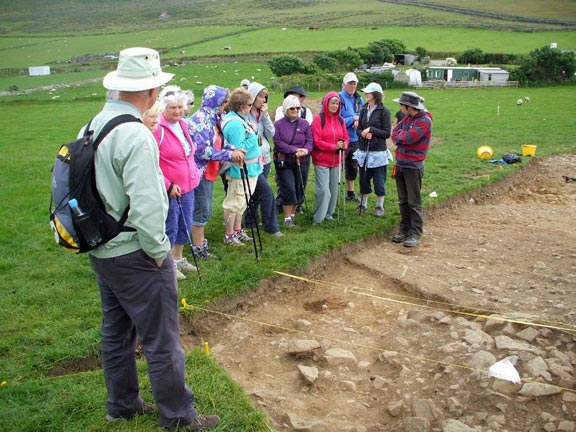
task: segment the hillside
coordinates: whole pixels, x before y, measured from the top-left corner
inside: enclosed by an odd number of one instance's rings
[[[162,2],[151,0],[60,0],[21,0],[4,7],[0,22],[0,33],[6,36],[16,33],[60,32],[97,31],[121,26],[123,31],[179,26],[234,25],[253,25],[257,26],[286,25],[303,27],[310,26],[350,26],[401,25],[405,23],[420,25],[450,25],[523,30],[528,31],[570,29],[576,28],[576,2],[568,0],[524,0],[520,11],[517,7],[518,2],[513,0],[474,2],[459,0],[424,1],[402,0],[296,0],[289,2],[282,0],[229,0],[225,2],[210,0],[166,0]]]

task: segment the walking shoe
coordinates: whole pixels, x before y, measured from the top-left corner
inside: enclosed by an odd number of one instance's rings
[[[274,233],[271,233],[272,236],[277,238],[281,238],[285,236],[284,235],[281,231],[278,231]]]
[[[193,272],[197,271],[196,267],[188,262],[187,258],[184,257],[179,260],[175,260],[176,265],[178,270],[182,272]]]
[[[354,193],[346,195],[346,200],[349,201],[350,201],[358,203],[360,202],[360,197],[359,199],[355,193]]]
[[[196,416],[190,424],[183,426],[181,426],[177,429],[180,431],[188,431],[192,432],[211,429],[218,425],[221,419],[216,415],[209,415],[197,414]]]
[[[413,247],[417,246],[420,242],[421,241],[420,237],[418,237],[413,235],[409,237],[403,242],[403,245],[406,247]]]
[[[176,279],[179,280],[185,280],[187,279],[185,275],[181,271],[176,268],[175,269]]]
[[[409,238],[408,234],[404,233],[396,233],[392,238],[392,242],[397,243],[402,243]]]
[[[295,228],[296,226],[293,219],[291,218],[289,218],[284,220],[284,227],[289,228]]]
[[[118,422],[123,420],[127,420],[136,416],[148,414],[152,414],[157,406],[151,403],[144,402],[140,409],[126,416],[122,416],[114,417],[108,414],[106,416],[106,420],[111,423]]]
[[[359,215],[367,211],[367,207],[363,206],[364,205],[360,205],[356,208],[355,212],[356,211]]]
[[[383,207],[376,207],[374,212],[374,216],[377,217],[381,217],[385,215],[385,211]]]
[[[252,238],[248,236],[246,232],[243,230],[242,230],[238,232],[235,232],[235,236],[239,241],[244,242],[248,242],[252,241]]]
[[[325,218],[326,221],[334,221],[334,217],[330,215],[327,215]]]
[[[237,239],[235,235],[233,235],[229,237],[225,235],[223,239],[223,243],[226,245],[238,247],[236,246],[244,246],[244,243]]]

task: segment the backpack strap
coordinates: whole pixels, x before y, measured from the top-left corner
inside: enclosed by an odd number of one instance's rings
[[[116,117],[107,122],[93,142],[93,148],[95,153],[101,142],[113,129],[121,124],[131,122],[137,122],[142,123],[141,120],[130,114],[124,114]],[[127,219],[130,207],[128,205],[121,218],[118,222],[122,227],[122,231],[134,231],[134,228],[125,227],[123,226]],[[95,178],[93,178],[94,186],[94,190],[97,192],[95,196],[101,206],[104,210],[104,205],[100,196],[95,186]],[[88,132],[93,133],[93,130]],[[86,130],[88,130],[89,123]],[[95,169],[93,173],[95,176]]]

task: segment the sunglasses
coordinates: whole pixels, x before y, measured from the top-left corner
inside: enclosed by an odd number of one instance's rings
[[[301,107],[292,107],[288,109],[291,111],[300,111],[301,109]]]

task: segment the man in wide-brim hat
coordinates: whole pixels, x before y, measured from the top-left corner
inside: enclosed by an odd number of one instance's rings
[[[102,83],[106,89],[118,92],[117,98],[107,100],[101,112],[94,117],[90,124],[96,137],[111,119],[121,115],[131,115],[135,121],[120,124],[101,141],[95,157],[96,186],[108,213],[118,221],[129,207],[124,231],[111,240],[90,252],[91,264],[96,273],[102,301],[102,355],[104,376],[108,393],[106,420],[114,422],[153,412],[157,407],[160,426],[196,431],[212,428],[219,423],[219,417],[199,415],[194,408],[194,395],[185,382],[185,355],[179,341],[178,291],[169,241],[164,229],[168,206],[168,197],[159,163],[159,150],[155,139],[147,127],[141,123],[143,113],[151,107],[157,99],[159,88],[174,76],[161,70],[159,53],[153,49],[136,47],[120,51],[117,69],[107,74]],[[138,371],[134,355],[139,338],[148,364],[148,372],[155,404],[144,402],[139,393]]]
[[[415,247],[420,243],[423,232],[423,213],[421,197],[421,189],[424,172],[424,163],[429,149],[432,130],[432,117],[423,104],[423,99],[416,92],[402,92],[401,97],[393,100],[400,104],[400,108],[404,117],[394,128],[391,135],[392,142],[396,145],[396,163],[393,169],[393,176],[396,181],[401,219],[398,232],[391,240],[396,243],[402,243],[406,247]]]

